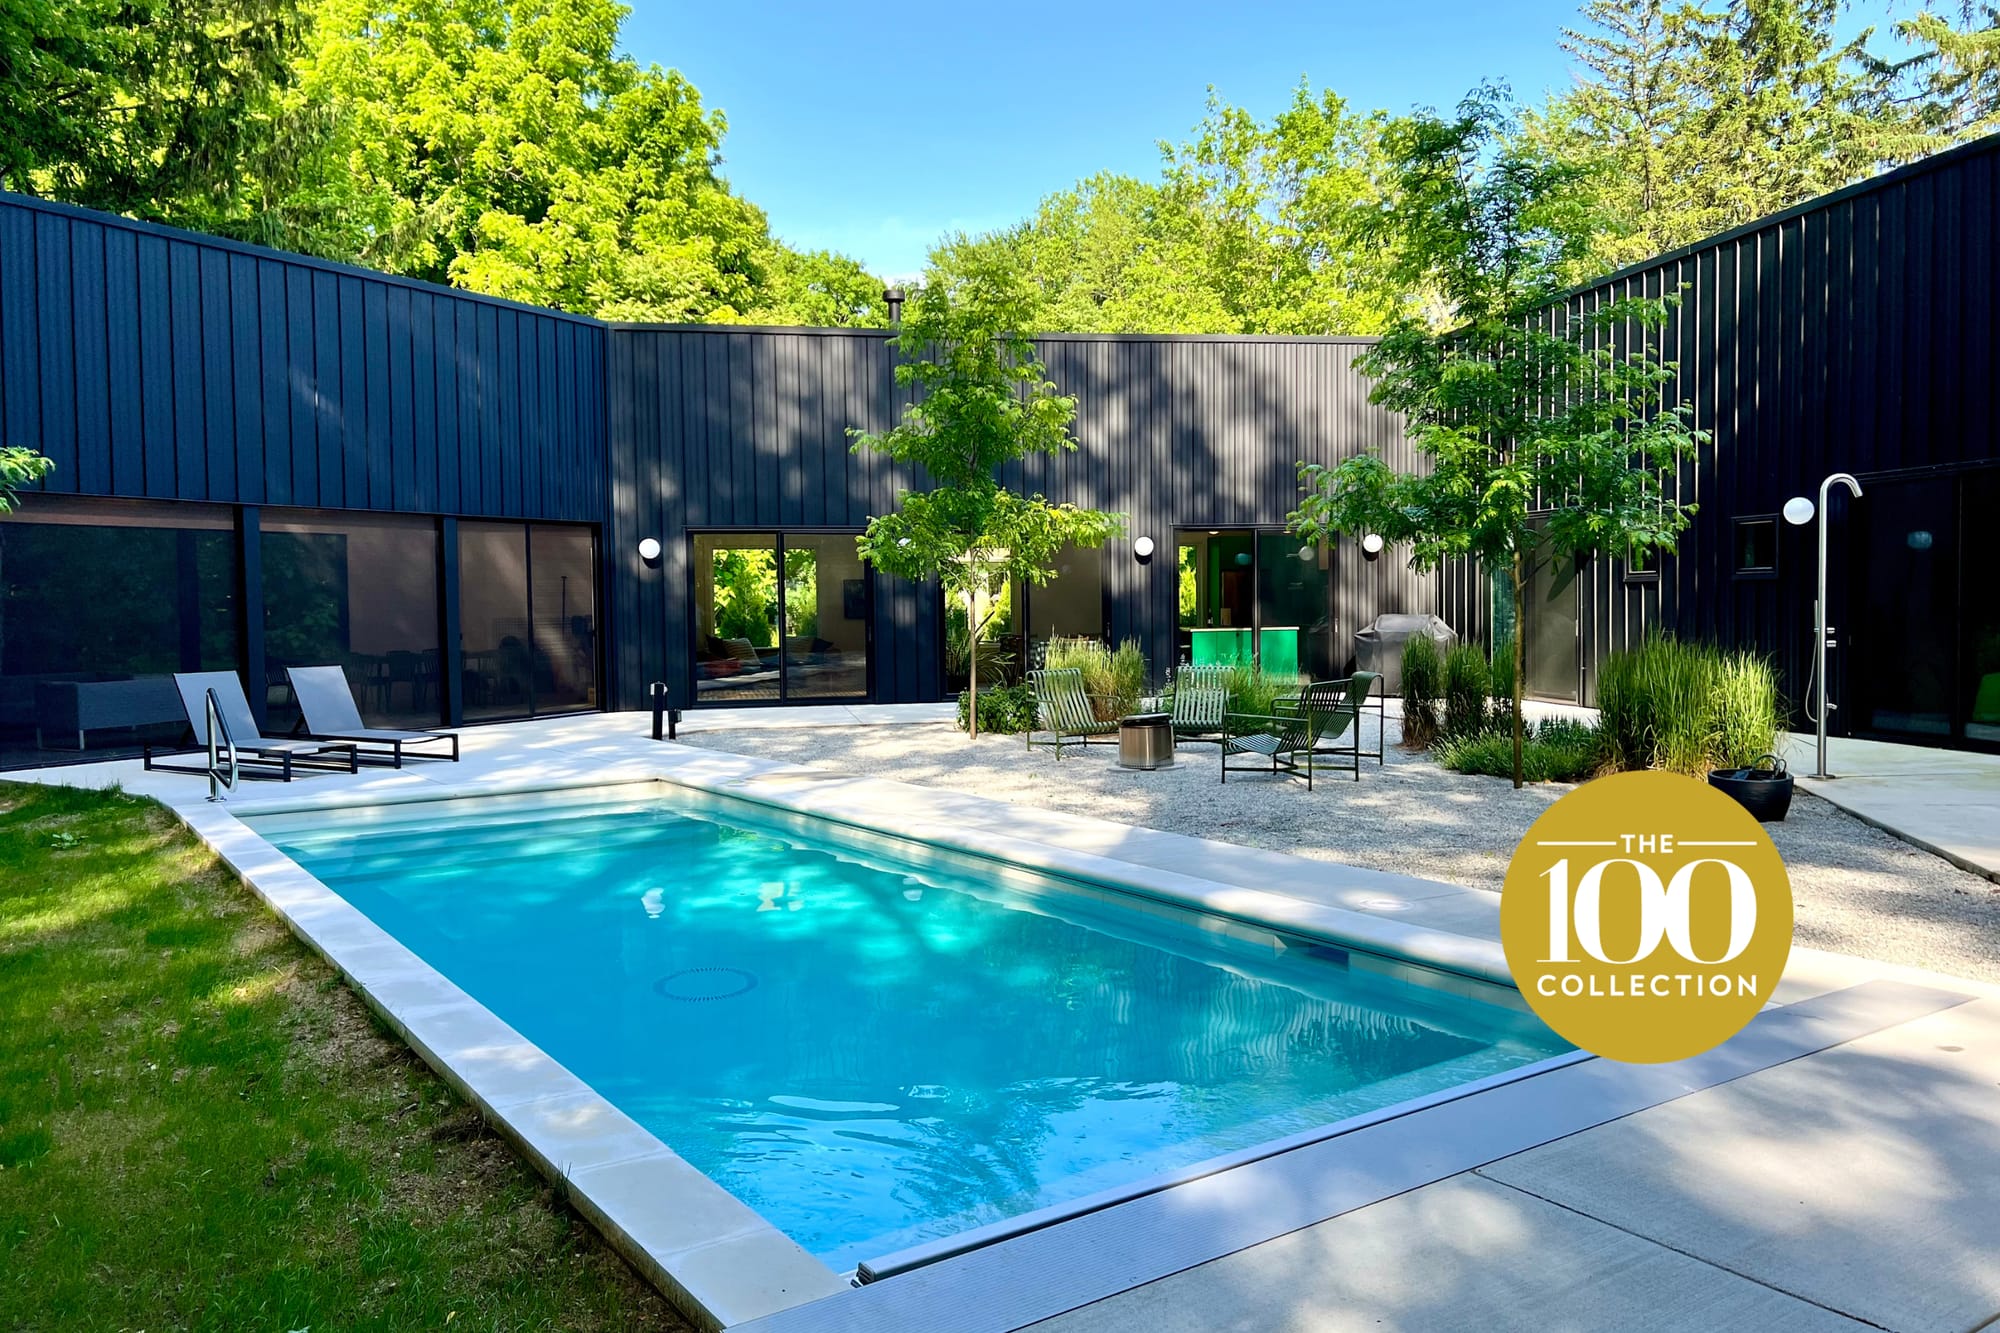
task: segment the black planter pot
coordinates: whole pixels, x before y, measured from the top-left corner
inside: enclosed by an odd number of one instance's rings
[[[1708,776],[1709,784],[1729,795],[1745,808],[1760,822],[1783,822],[1788,812],[1794,789],[1794,779],[1785,769],[1783,760],[1767,754],[1759,759],[1756,767],[1712,771]],[[1773,767],[1761,767],[1769,760]]]

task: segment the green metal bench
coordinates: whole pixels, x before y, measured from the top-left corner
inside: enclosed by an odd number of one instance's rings
[[[1312,682],[1304,687],[1299,695],[1278,700],[1281,711],[1293,711],[1306,706],[1329,710],[1351,709],[1355,715],[1351,742],[1357,758],[1376,757],[1380,767],[1384,762],[1385,733],[1384,710],[1384,693],[1380,687],[1380,673],[1358,672],[1347,679]],[[1361,714],[1368,710],[1371,698],[1378,721],[1378,738],[1375,750],[1360,750],[1362,741],[1360,721]],[[1336,731],[1333,736],[1323,738],[1321,753],[1348,754],[1348,745],[1330,746],[1324,742],[1338,739],[1345,731]]]
[[[1358,709],[1344,702],[1323,708],[1306,701],[1289,708],[1280,705],[1272,715],[1226,714],[1221,758],[1222,782],[1226,784],[1228,772],[1255,772],[1305,778],[1310,792],[1317,768],[1326,767],[1349,771],[1359,780]],[[1335,747],[1331,743],[1352,729],[1357,743],[1353,748]],[[1320,764],[1320,756],[1346,756],[1351,762],[1345,765]],[[1254,756],[1259,761],[1253,766],[1229,764],[1231,756]]]

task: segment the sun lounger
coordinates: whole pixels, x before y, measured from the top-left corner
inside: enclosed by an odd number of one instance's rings
[[[207,698],[213,690],[223,727],[236,751],[240,770],[247,776],[276,777],[285,782],[301,771],[358,772],[356,745],[349,743],[262,736],[238,676],[233,671],[176,673],[173,679],[196,745],[205,751],[209,743]],[[208,774],[205,754],[201,763],[173,763],[155,756],[153,745],[143,748],[144,769],[149,770]],[[169,758],[187,755],[187,750],[170,751]]]
[[[301,712],[306,733],[317,740],[354,743],[360,759],[380,762],[386,760],[399,769],[406,757],[459,760],[459,736],[454,732],[414,729],[371,728],[364,723],[341,667],[329,666],[287,668],[289,681]],[[449,755],[417,747],[449,745]]]

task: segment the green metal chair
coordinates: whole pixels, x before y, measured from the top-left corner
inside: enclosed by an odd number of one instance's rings
[[[1358,709],[1343,701],[1331,707],[1318,707],[1306,701],[1289,708],[1280,705],[1272,715],[1226,714],[1222,752],[1222,782],[1226,784],[1228,772],[1257,772],[1305,778],[1310,792],[1319,767],[1342,767],[1359,780]],[[1335,747],[1331,743],[1352,729],[1358,739],[1356,747]],[[1255,755],[1260,762],[1253,767],[1228,764],[1233,755]],[[1322,755],[1346,756],[1351,762],[1345,765],[1322,765],[1319,761]]]
[[[1277,700],[1282,709],[1293,710],[1307,705],[1329,710],[1348,708],[1355,712],[1351,744],[1357,758],[1377,757],[1379,767],[1384,763],[1385,725],[1380,673],[1358,672],[1347,679],[1313,682],[1304,687],[1300,694]],[[1368,710],[1371,698],[1378,721],[1378,738],[1375,750],[1360,750],[1362,740],[1360,715]],[[1350,745],[1322,749],[1322,753],[1348,754]],[[1337,739],[1341,732],[1336,732],[1332,739]]]
[[[1119,727],[1119,720],[1099,721],[1085,689],[1081,670],[1073,668],[1053,668],[1027,672],[1028,682],[1035,699],[1035,725],[1027,734],[1027,746],[1053,746],[1059,760],[1069,744],[1084,744],[1101,737],[1115,738]]]
[[[1175,672],[1173,684],[1172,724],[1177,740],[1220,743],[1224,740],[1223,719],[1227,708],[1229,667],[1184,665]]]

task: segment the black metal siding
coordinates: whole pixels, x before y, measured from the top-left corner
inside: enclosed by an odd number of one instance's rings
[[[2000,137],[1983,141],[1782,213],[1618,274],[1567,298],[1573,310],[1622,295],[1679,295],[1680,303],[1657,338],[1664,356],[1679,363],[1670,392],[1714,438],[1677,478],[1680,497],[1700,505],[1693,524],[1654,582],[1627,581],[1619,559],[1596,558],[1580,578],[1580,651],[1585,702],[1594,700],[1596,663],[1654,628],[1771,653],[1792,702],[1805,696],[1814,577],[1813,529],[1780,524],[1779,578],[1744,578],[1733,573],[1732,519],[1777,513],[1792,495],[1814,496],[1824,475],[1844,470],[1868,477],[2000,459],[2000,356],[1995,336],[2000,300],[1993,203],[2000,186]],[[1444,617],[1478,634],[1487,627],[1487,593],[1475,571],[1455,568],[1444,576]],[[1835,497],[1835,523],[1845,514],[1844,497]]]
[[[875,455],[853,453],[847,431],[886,429],[902,410],[889,341],[879,331],[613,327],[609,355],[612,446],[612,617],[620,630],[609,691],[615,707],[639,707],[647,681],[665,678],[682,699],[690,689],[688,533],[700,529],[859,528],[918,481]],[[1297,499],[1296,463],[1331,460],[1375,446],[1404,466],[1408,449],[1396,419],[1371,405],[1353,362],[1367,344],[1353,340],[1057,336],[1040,343],[1052,382],[1078,399],[1077,452],[1017,465],[1007,480],[1053,499],[1126,512],[1132,537],[1152,535],[1159,554],[1141,567],[1122,543],[1106,554],[1110,633],[1138,639],[1157,672],[1172,663],[1177,640],[1173,528],[1280,524]],[[886,702],[939,698],[941,615],[937,588],[878,576],[874,582],[875,699]],[[1342,641],[1381,610],[1433,610],[1435,587],[1390,557],[1366,565],[1350,547],[1339,564],[1338,632]],[[664,545],[658,569],[643,566],[636,545],[650,535]]]
[[[57,464],[45,489],[78,494],[602,522],[605,508],[604,326],[590,321],[12,195],[0,195],[0,441],[40,449]]]

